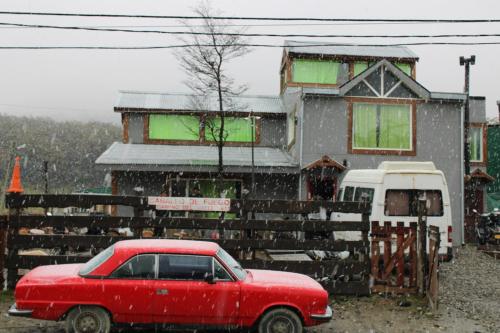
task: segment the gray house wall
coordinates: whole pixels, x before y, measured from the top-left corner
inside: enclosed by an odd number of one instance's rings
[[[304,123],[303,166],[318,159],[323,155],[327,155],[341,163],[346,159],[348,164],[348,169],[366,169],[377,168],[382,161],[433,161],[438,169],[443,171],[447,179],[450,196],[455,244],[459,245],[461,238],[461,218],[462,202],[461,185],[463,181],[461,174],[461,105],[457,103],[450,103],[430,102],[417,105],[417,135],[416,156],[348,154],[348,128],[347,103],[342,97],[306,96],[304,104]],[[300,182],[305,186],[305,174]],[[302,193],[301,199],[305,199],[306,194]]]
[[[136,144],[142,144],[144,141],[144,122],[143,115],[141,114],[129,114],[129,126],[128,130],[129,138],[129,143]]]

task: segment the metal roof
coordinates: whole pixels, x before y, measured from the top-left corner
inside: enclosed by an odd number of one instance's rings
[[[453,100],[464,101],[466,97],[466,95],[462,93],[457,93],[437,92],[431,92],[431,99],[444,100]]]
[[[219,111],[218,100],[215,96],[204,97],[190,94],[178,93],[144,92],[136,91],[120,91],[115,107],[115,111],[128,111],[125,109],[154,110],[202,111],[210,111],[215,112]],[[232,107],[225,105],[225,109],[232,111],[236,111],[247,112],[252,111],[256,113],[270,113],[274,114],[287,113],[279,96],[251,95],[243,95],[231,98]]]
[[[218,149],[214,146],[170,145],[138,144],[127,144],[115,142],[96,160],[96,164],[105,165],[122,165],[126,167],[132,165],[173,166],[212,167],[218,165]],[[262,147],[254,147],[254,164],[256,167],[285,168],[298,168],[298,163],[290,156],[278,148]],[[251,147],[238,147],[228,146],[223,148],[224,166],[251,167]]]
[[[379,58],[390,58],[411,59],[418,60],[418,56],[408,48],[403,46],[363,46],[352,44],[342,44],[326,42],[306,41],[293,41],[287,40],[284,45],[285,49],[289,52],[301,54],[337,55],[342,56],[374,57]]]

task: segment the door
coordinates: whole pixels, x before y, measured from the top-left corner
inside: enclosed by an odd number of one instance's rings
[[[225,325],[236,324],[238,319],[240,295],[240,286],[238,281],[233,280],[229,274],[220,271],[222,266],[211,256],[160,254],[158,277],[154,284],[153,316],[155,323]],[[214,283],[209,283],[204,280],[208,273],[214,276]]]
[[[110,278],[104,280],[102,293],[106,295],[104,303],[108,305],[110,312],[113,313],[113,321],[120,323],[152,323],[153,284],[155,276],[155,264],[156,256],[153,254],[135,256],[123,264],[111,274]]]

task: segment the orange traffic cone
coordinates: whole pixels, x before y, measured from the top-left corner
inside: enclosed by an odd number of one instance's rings
[[[23,193],[24,191],[21,181],[21,173],[20,158],[18,155],[15,160],[15,164],[13,169],[11,182],[9,187],[6,192],[9,193]]]

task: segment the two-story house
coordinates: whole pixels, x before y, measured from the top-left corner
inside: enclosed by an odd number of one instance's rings
[[[255,175],[255,196],[262,199],[335,199],[338,185],[347,169],[375,168],[383,161],[433,161],[446,175],[450,192],[455,245],[463,240],[464,175],[463,168],[463,93],[430,92],[416,80],[418,57],[406,47],[367,47],[286,41],[284,47],[280,70],[280,96],[239,96],[236,101],[243,108],[225,114],[228,121],[228,135],[224,151],[227,197],[241,197],[245,189],[251,189],[252,169]],[[189,196],[194,187],[200,189],[203,196],[214,196],[217,150],[204,125],[204,120],[217,114],[216,100],[206,102],[207,108],[200,110],[192,107],[191,96],[182,94],[135,92],[122,91],[114,110],[122,114],[123,141],[115,143],[95,161],[112,171],[113,194],[134,194],[134,188],[143,190],[145,195],[154,195]],[[475,177],[482,177],[485,165],[486,134],[484,97],[471,98],[471,146],[473,170],[480,168]],[[118,214],[130,214],[123,209]]]

